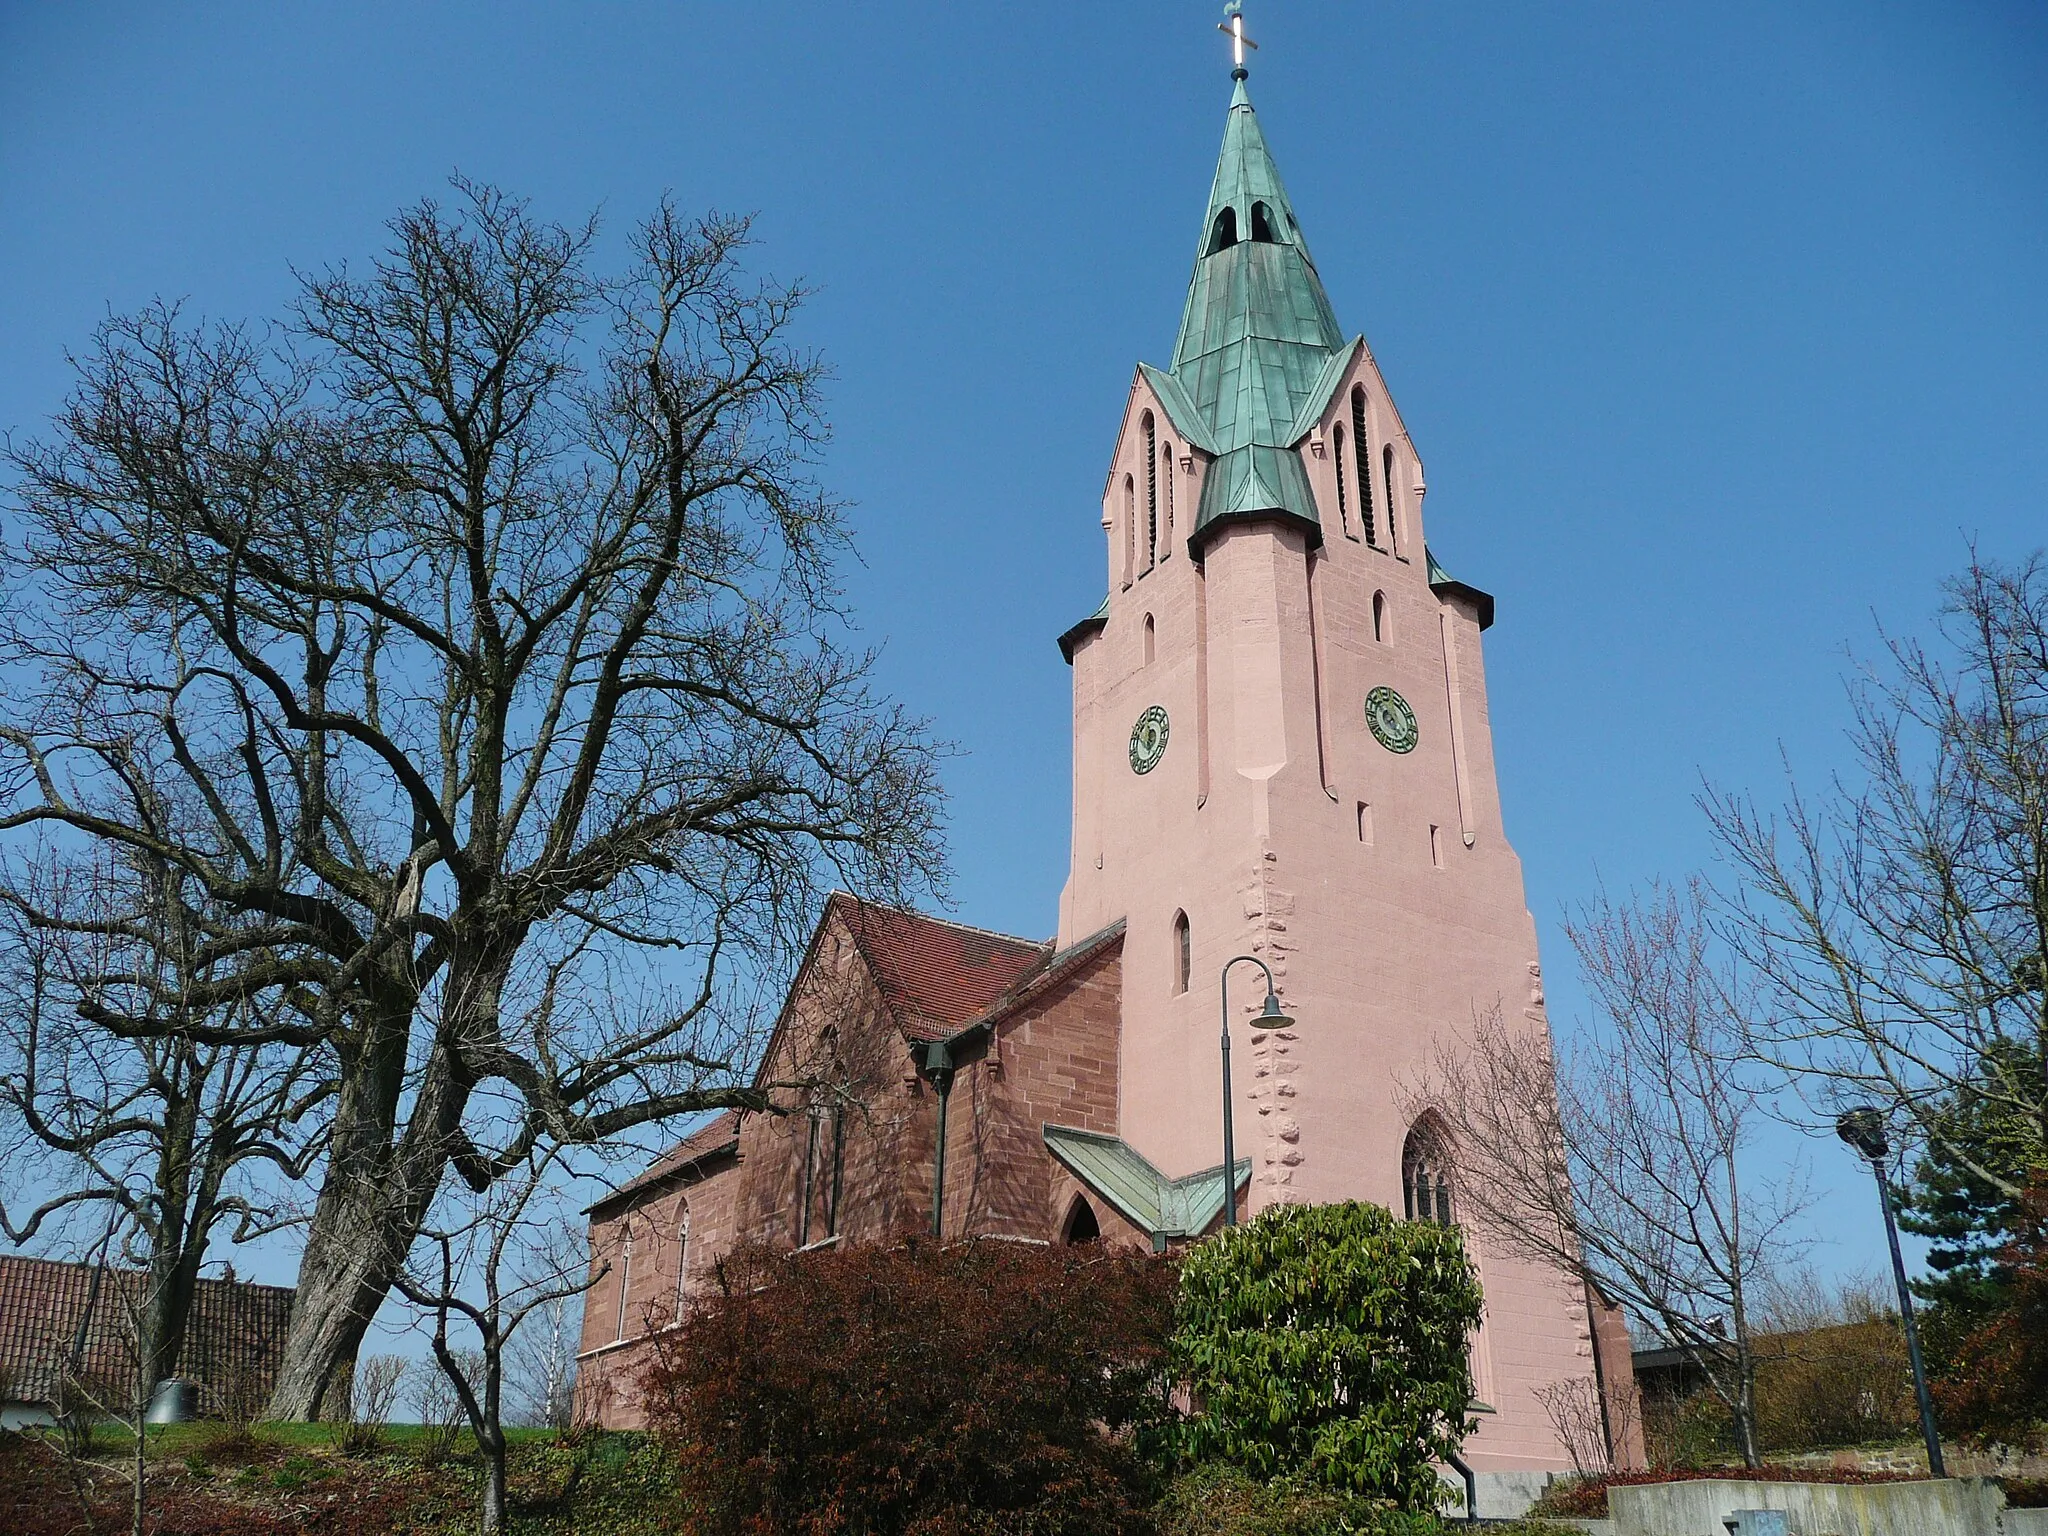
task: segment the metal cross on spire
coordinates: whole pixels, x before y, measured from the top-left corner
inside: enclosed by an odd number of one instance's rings
[[[1256,50],[1259,45],[1245,34],[1241,13],[1242,0],[1229,0],[1224,9],[1225,21],[1218,23],[1218,30],[1231,36],[1233,47],[1233,79],[1243,80],[1249,74],[1245,67],[1245,52],[1247,48]]]

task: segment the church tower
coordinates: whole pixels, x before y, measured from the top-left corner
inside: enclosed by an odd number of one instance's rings
[[[1060,946],[1124,921],[1118,1124],[1123,1140],[1172,1177],[1216,1166],[1220,1158],[1219,971],[1235,955],[1270,964],[1294,1027],[1253,1028],[1264,990],[1251,966],[1232,973],[1236,1154],[1252,1166],[1243,1208],[1361,1198],[1420,1219],[1451,1219],[1455,1192],[1429,1165],[1430,1124],[1408,1101],[1436,1051],[1493,1008],[1527,1028],[1547,1029],[1534,926],[1498,797],[1481,646],[1494,600],[1446,574],[1425,538],[1423,463],[1364,338],[1342,333],[1250,100],[1240,63],[1171,364],[1135,370],[1103,493],[1109,595],[1059,640],[1073,673],[1073,846],[1060,912]],[[1533,1392],[1545,1383],[1594,1375],[1587,1297],[1566,1281],[1480,1250],[1488,1316],[1473,1360],[1480,1399],[1497,1409],[1470,1444],[1474,1465],[1497,1470],[1558,1467],[1563,1452]]]

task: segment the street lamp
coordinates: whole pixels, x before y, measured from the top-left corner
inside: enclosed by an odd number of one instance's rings
[[[1882,1114],[1875,1106],[1862,1105],[1841,1113],[1836,1122],[1837,1137],[1869,1162],[1877,1183],[1913,1375],[1920,1419],[1932,1477],[1946,1477],[1945,1468],[1896,1227],[1885,1166],[1889,1146]]]
[[[1228,978],[1231,968],[1242,961],[1259,965],[1266,979],[1267,993],[1258,1024],[1267,1029],[1284,1028],[1296,1022],[1281,1008],[1271,968],[1257,956],[1241,955],[1227,962],[1221,973],[1222,1013],[1221,1051],[1222,1085],[1223,1172],[1225,1181],[1224,1225],[1236,1226],[1235,1168],[1232,1096],[1230,1082],[1230,1012],[1228,1000]]]

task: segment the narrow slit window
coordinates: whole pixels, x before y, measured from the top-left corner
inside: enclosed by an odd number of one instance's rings
[[[1155,622],[1151,613],[1144,616],[1142,635],[1142,653],[1143,663],[1149,666],[1155,660]]]
[[[688,1206],[685,1202],[680,1204],[677,1217],[677,1303],[679,1316],[681,1306],[687,1295],[690,1227],[690,1214]]]
[[[1369,802],[1359,801],[1356,808],[1358,841],[1363,845],[1371,846],[1374,841],[1372,808]]]
[[[1400,540],[1398,530],[1398,516],[1395,502],[1394,481],[1394,456],[1392,447],[1390,443],[1382,448],[1383,483],[1388,529],[1389,548],[1395,553],[1399,554]]]
[[[1174,941],[1174,982],[1173,991],[1176,995],[1186,993],[1189,989],[1191,978],[1191,930],[1188,918],[1184,911],[1176,914],[1173,927]]]
[[[1434,866],[1440,869],[1444,867],[1441,828],[1435,824],[1429,826],[1429,840],[1431,859]]]
[[[1384,642],[1387,638],[1387,611],[1384,591],[1375,591],[1372,601],[1372,625],[1373,637],[1376,642]]]
[[[1136,533],[1135,490],[1133,478],[1127,474],[1123,489],[1124,561],[1122,581],[1125,586],[1129,586],[1134,578],[1136,547]]]
[[[1173,469],[1174,452],[1170,443],[1162,450],[1159,472],[1164,482],[1165,494],[1164,542],[1160,552],[1160,559],[1170,557],[1174,538],[1175,518],[1175,495]]]
[[[626,1339],[633,1252],[633,1237],[630,1216],[623,1233],[619,1265],[619,1283],[615,1338],[621,1340]]]
[[[1356,467],[1358,498],[1362,531],[1365,541],[1377,546],[1369,439],[1367,428],[1365,392],[1361,386],[1355,386],[1352,392],[1353,448]]]

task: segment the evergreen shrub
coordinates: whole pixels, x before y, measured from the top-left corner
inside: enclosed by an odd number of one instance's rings
[[[1259,1482],[1284,1479],[1413,1511],[1432,1510],[1442,1497],[1437,1467],[1472,1429],[1468,1337],[1480,1320],[1480,1291],[1455,1227],[1397,1219],[1378,1206],[1354,1203],[1277,1206],[1193,1249],[1182,1264],[1172,1351],[1173,1376],[1190,1391],[1191,1412],[1177,1430],[1186,1462],[1234,1465]]]
[[[742,1251],[718,1263],[716,1292],[695,1300],[675,1327],[655,1333],[655,1360],[641,1382],[648,1422],[676,1456],[690,1527],[703,1536],[1030,1532],[1035,1536],[1121,1536],[1147,1531],[1159,1484],[1157,1435],[1167,1410],[1163,1374],[1172,1315],[1173,1270],[1164,1260],[1103,1245],[1052,1247],[987,1240],[788,1254]]]

